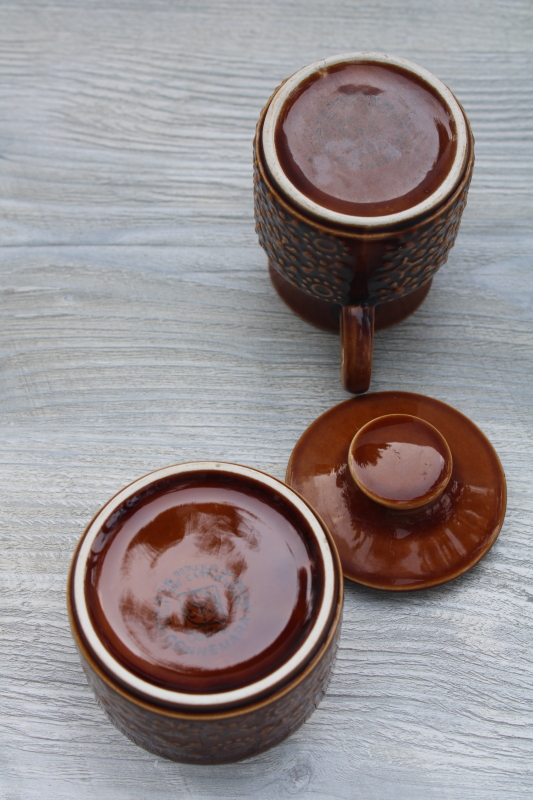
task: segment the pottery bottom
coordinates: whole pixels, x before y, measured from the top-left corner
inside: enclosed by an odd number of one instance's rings
[[[269,273],[273,286],[281,298],[291,310],[307,322],[323,329],[339,333],[340,305],[327,302],[311,296],[297,288],[287,281],[269,261]],[[413,292],[396,299],[376,306],[374,326],[375,330],[380,330],[401,322],[417,310],[424,300],[431,287],[432,279]]]

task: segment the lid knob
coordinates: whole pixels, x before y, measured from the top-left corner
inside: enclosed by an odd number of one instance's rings
[[[407,510],[421,507],[437,499],[447,486],[452,472],[452,456],[446,440],[434,426],[419,417],[403,414],[393,414],[375,418],[362,427],[353,438],[348,451],[348,466],[355,483],[369,498],[380,504],[396,510]]]

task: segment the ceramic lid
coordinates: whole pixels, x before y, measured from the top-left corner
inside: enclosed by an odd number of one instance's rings
[[[73,605],[82,635],[98,661],[112,676],[134,691],[160,703],[210,709],[248,701],[279,686],[309,662],[326,634],[339,596],[340,570],[334,547],[322,523],[305,502],[281,482],[250,468],[214,462],[199,462],[162,469],[131,484],[105,505],[86,530],[73,569]]]
[[[403,392],[381,392],[353,398],[332,408],[311,424],[295,446],[287,471],[287,483],[307,499],[328,526],[337,546],[345,576],[356,582],[376,588],[401,591],[424,588],[446,582],[465,572],[480,560],[493,544],[502,526],[506,502],[506,485],[503,470],[493,447],[480,430],[464,415],[442,402],[422,395]]]

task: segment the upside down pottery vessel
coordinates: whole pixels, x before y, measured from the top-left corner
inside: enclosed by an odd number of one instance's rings
[[[427,295],[435,272],[444,264],[456,239],[472,175],[474,160],[474,141],[466,114],[452,93],[437,77],[410,61],[379,53],[362,52],[338,55],[308,65],[283,82],[268,101],[259,118],[254,143],[254,187],[256,231],[269,260],[269,270],[275,289],[294,312],[317,326],[341,332],[341,374],[344,387],[354,394],[366,392],[370,384],[374,330],[395,324],[414,312]]]
[[[342,574],[336,549],[324,524],[305,501],[283,483],[257,470],[216,462],[194,462],[156,471],[128,485],[105,505],[87,527],[74,556],[69,577],[68,598],[70,622],[87,679],[111,721],[133,741],[153,753],[176,761],[204,764],[231,762],[259,753],[284,739],[308,718],[324,694],[333,664],[340,627],[343,595]]]

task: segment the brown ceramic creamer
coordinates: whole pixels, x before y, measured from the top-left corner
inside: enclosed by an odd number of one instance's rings
[[[378,329],[400,321],[417,308],[427,294],[435,271],[444,263],[456,237],[473,169],[473,140],[465,114],[450,90],[429,72],[408,61],[378,53],[356,53],[332,57],[305,67],[283,83],[270,99],[259,120],[254,149],[254,175],[256,230],[269,259],[269,269],[275,288],[289,306],[308,321],[341,333],[341,369],[344,387],[356,394],[367,390],[370,382],[374,324]]]

